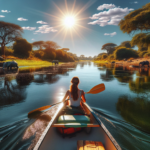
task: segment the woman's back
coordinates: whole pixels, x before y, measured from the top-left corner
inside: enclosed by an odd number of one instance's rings
[[[72,97],[70,90],[69,92],[69,95],[70,105],[76,107],[80,106],[81,98],[82,90],[78,90],[78,99],[76,100],[73,99],[73,95]]]

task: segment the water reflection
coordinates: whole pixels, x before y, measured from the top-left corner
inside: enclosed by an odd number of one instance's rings
[[[129,122],[135,125],[140,127],[140,128],[146,132],[150,133],[150,122],[149,118],[150,110],[150,101],[145,97],[146,98],[140,97],[130,98],[127,96],[120,96],[116,105],[117,110],[124,119]]]
[[[32,81],[33,79],[34,81],[34,75],[30,73],[26,73],[22,74],[23,73],[19,74],[16,76],[16,80],[19,86],[20,85],[29,85]]]
[[[0,104],[1,108],[3,106],[11,105],[11,104],[23,102],[23,101],[26,97],[27,94],[24,88],[21,88],[20,85],[18,85],[12,82],[12,80],[15,78],[12,76],[8,77],[5,77],[4,82],[4,88],[3,86],[0,90]]]
[[[113,69],[113,74],[116,79],[120,82],[123,83],[127,83],[131,81],[132,81],[133,77],[131,76],[135,73],[132,71],[126,71],[128,70],[124,67],[118,67]]]
[[[40,84],[46,83],[50,83],[51,84],[57,82],[60,78],[58,75],[48,74],[45,75],[43,74],[39,75],[35,75],[34,81],[33,82]]]
[[[141,93],[150,92],[150,68],[148,69],[149,68],[145,68],[143,69],[139,69],[139,72],[136,73],[136,77],[137,76],[135,80],[134,81],[130,81],[129,84],[129,86],[130,90],[136,93]]]
[[[112,69],[106,69],[106,73],[101,73],[100,75],[100,79],[101,77],[102,81],[108,81],[106,82],[111,81],[115,78],[114,77],[113,74]]]

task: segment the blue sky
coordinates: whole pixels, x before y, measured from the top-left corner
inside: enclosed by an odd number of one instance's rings
[[[20,25],[24,30],[22,37],[26,39],[30,43],[41,40],[46,41],[54,41],[63,48],[69,48],[70,52],[74,53],[78,55],[93,56],[97,55],[103,52],[105,52],[101,50],[102,45],[106,43],[114,43],[118,45],[122,42],[127,40],[131,40],[133,35],[129,35],[122,32],[119,28],[118,23],[125,15],[134,10],[140,8],[149,2],[149,0],[125,0],[127,1],[119,0],[0,0],[0,20],[2,21],[14,23]],[[68,28],[64,25],[62,23],[64,19],[67,15],[75,16],[76,20],[76,24],[72,28]]]

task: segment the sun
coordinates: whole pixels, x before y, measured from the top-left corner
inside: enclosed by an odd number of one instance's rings
[[[71,28],[75,26],[76,20],[74,16],[66,16],[63,21],[64,26],[68,28]]]

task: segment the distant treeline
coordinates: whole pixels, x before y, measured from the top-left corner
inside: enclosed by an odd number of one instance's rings
[[[6,56],[15,56],[19,58],[26,59],[30,57],[34,57],[38,58],[42,60],[52,60],[56,59],[60,61],[67,62],[72,62],[78,60],[77,55],[70,52],[66,52],[70,50],[67,48],[60,48],[60,46],[56,45],[58,44],[52,41],[45,41],[47,42],[41,41],[37,41],[33,43],[29,43],[26,39],[19,38],[17,39],[16,39],[13,45],[8,47],[5,46],[4,51]],[[2,51],[0,46],[0,54],[2,54]],[[36,50],[33,50],[34,47],[39,49]]]

